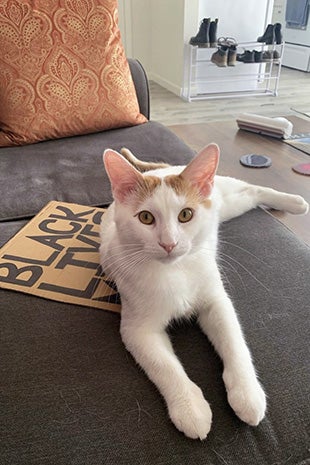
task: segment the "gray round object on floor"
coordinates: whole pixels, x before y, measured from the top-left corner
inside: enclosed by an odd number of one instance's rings
[[[252,154],[248,154],[243,156],[240,158],[240,163],[245,166],[255,168],[263,168],[271,166],[272,162],[271,158],[268,157],[264,155]]]

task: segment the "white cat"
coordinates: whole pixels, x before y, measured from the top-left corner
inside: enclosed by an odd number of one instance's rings
[[[203,332],[207,335],[224,363],[223,379],[226,387],[229,403],[239,418],[250,425],[258,425],[265,415],[266,401],[264,392],[257,379],[253,363],[232,303],[224,288],[216,260],[218,223],[242,214],[261,204],[295,214],[305,214],[308,210],[308,205],[302,197],[278,192],[273,189],[251,185],[229,177],[215,176],[219,158],[219,147],[215,144],[209,144],[186,167],[151,164],[137,160],[126,148],[122,150],[123,156],[112,150],[105,150],[104,162],[112,187],[114,202],[103,217],[101,228],[102,244],[100,248],[101,263],[104,270],[116,283],[122,300],[121,323],[121,337],[126,347],[156,386],[166,401],[170,417],[177,428],[190,438],[206,438],[211,426],[212,414],[200,388],[189,379],[175,354],[165,329],[173,319],[187,317],[195,313]]]

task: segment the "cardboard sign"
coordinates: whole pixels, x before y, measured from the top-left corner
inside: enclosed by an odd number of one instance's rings
[[[52,201],[7,243],[0,250],[0,287],[31,294],[53,300],[93,307],[116,312],[120,311],[120,299],[115,285],[103,272],[99,262],[99,249],[100,243],[99,232],[100,222],[105,209],[95,208],[69,203]]]

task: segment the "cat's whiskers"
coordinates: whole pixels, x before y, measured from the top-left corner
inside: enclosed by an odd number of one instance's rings
[[[233,271],[238,277],[241,283],[244,290],[247,291],[247,288],[241,274],[235,266],[226,259],[219,253],[218,256],[218,261],[223,263],[224,264],[218,263],[218,266],[220,270],[221,275],[225,277],[225,279],[229,286],[232,286],[229,278],[227,272],[226,274],[225,266],[229,267],[229,269]]]
[[[270,268],[272,267],[272,264],[267,262],[251,252],[247,249],[234,243],[234,242],[228,240],[230,238],[235,241],[236,237],[231,235],[229,236],[228,237],[225,233],[226,239],[227,240],[224,239],[221,238],[221,234],[219,232],[218,242],[219,240],[219,245],[226,244],[234,247],[244,252],[252,257],[267,267]]]
[[[222,252],[220,252],[220,254],[228,258],[238,265],[241,268],[245,271],[259,284],[267,291],[270,293],[271,291],[271,289],[264,285],[264,283],[257,278],[249,269],[236,259],[235,259],[229,255]]]
[[[241,246],[239,246],[230,241],[224,240],[219,237],[219,243],[222,244],[226,244],[234,247],[246,253],[261,263],[269,267],[271,267],[271,265],[254,254],[245,248]]]
[[[124,253],[124,251],[118,253],[112,254],[111,255],[109,258],[109,262],[107,265],[108,268],[113,268],[115,264],[117,264],[119,260],[124,258],[126,259],[130,259],[130,258],[140,254],[142,252],[138,250],[136,251],[132,251]]]
[[[140,259],[135,261],[135,262],[127,264],[127,267],[121,266],[120,267],[117,272],[117,285],[119,286],[124,282],[128,281],[129,277],[133,278],[135,275],[135,268],[136,266],[141,264],[144,262],[145,258],[141,257]]]
[[[146,256],[142,249],[131,253],[126,253],[126,255],[122,254],[122,255],[115,258],[114,262],[109,263],[109,267],[113,269],[112,274],[119,274],[118,279],[119,277],[123,278],[127,277],[130,273],[134,273],[134,268],[139,264],[145,263],[149,259],[147,255]]]
[[[208,247],[203,246],[199,245],[201,246],[193,246],[192,250],[194,250],[196,247],[198,251],[204,250],[208,252],[216,252],[216,257],[217,262],[219,260],[230,266],[235,271],[243,285],[244,289],[246,287],[243,280],[241,275],[238,271],[236,267],[232,267],[234,266],[228,261],[230,260],[237,264],[238,265],[245,271],[258,283],[266,290],[270,293],[272,291],[252,273],[248,268],[243,265],[236,259],[235,259],[228,254],[225,253],[219,249]],[[239,248],[242,249],[242,247]],[[243,250],[246,251],[246,249]]]
[[[220,245],[225,244],[232,246],[245,253],[252,257],[267,267],[271,267],[271,265],[257,256],[245,248],[236,244],[231,241],[222,239],[219,235],[219,243]],[[241,275],[238,271],[237,268],[232,265],[229,261],[224,259],[223,257],[224,253],[219,248],[218,253],[219,260],[223,261],[226,265],[228,265],[235,271],[239,278],[242,283],[244,289],[248,289],[247,288]],[[270,289],[267,289],[261,281],[257,280],[254,275],[251,275],[251,274],[247,268],[244,269],[255,279],[266,289],[270,292]],[[227,257],[232,260],[232,257],[226,254]],[[238,265],[240,265],[239,261],[238,263],[237,261]]]
[[[118,259],[114,264],[110,271],[109,269],[109,274],[111,278],[115,279],[115,276],[122,276],[126,275],[127,276],[131,273],[133,273],[134,268],[137,264],[141,262],[141,257],[139,256],[134,259],[127,260],[129,259],[126,258],[120,261]]]
[[[120,244],[110,247],[109,251],[113,253],[114,250],[118,251],[118,249],[121,253],[125,250],[137,249],[138,250],[143,248],[141,247],[143,247],[141,243],[128,243],[124,244]]]
[[[111,255],[110,259],[111,258],[115,258],[117,261],[117,258],[121,256],[121,257],[125,256],[129,257],[131,254],[135,254],[139,253],[143,251],[141,244],[137,245],[133,247],[131,246],[128,247],[123,245],[121,246],[111,247],[109,251]],[[111,265],[111,262],[109,262],[109,265]],[[113,250],[118,249],[115,251]]]

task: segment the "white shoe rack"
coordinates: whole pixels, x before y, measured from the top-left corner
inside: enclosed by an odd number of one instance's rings
[[[184,72],[182,92],[182,98],[188,102],[205,99],[235,97],[277,95],[281,70],[281,66],[284,47],[284,43],[277,45],[267,45],[263,43],[253,42],[244,42],[237,45],[237,54],[242,53],[246,50],[271,51],[275,50],[279,53],[280,59],[259,63],[245,63],[237,61],[235,66],[220,67],[211,62],[211,58],[218,48],[203,48],[186,44],[184,56]]]

